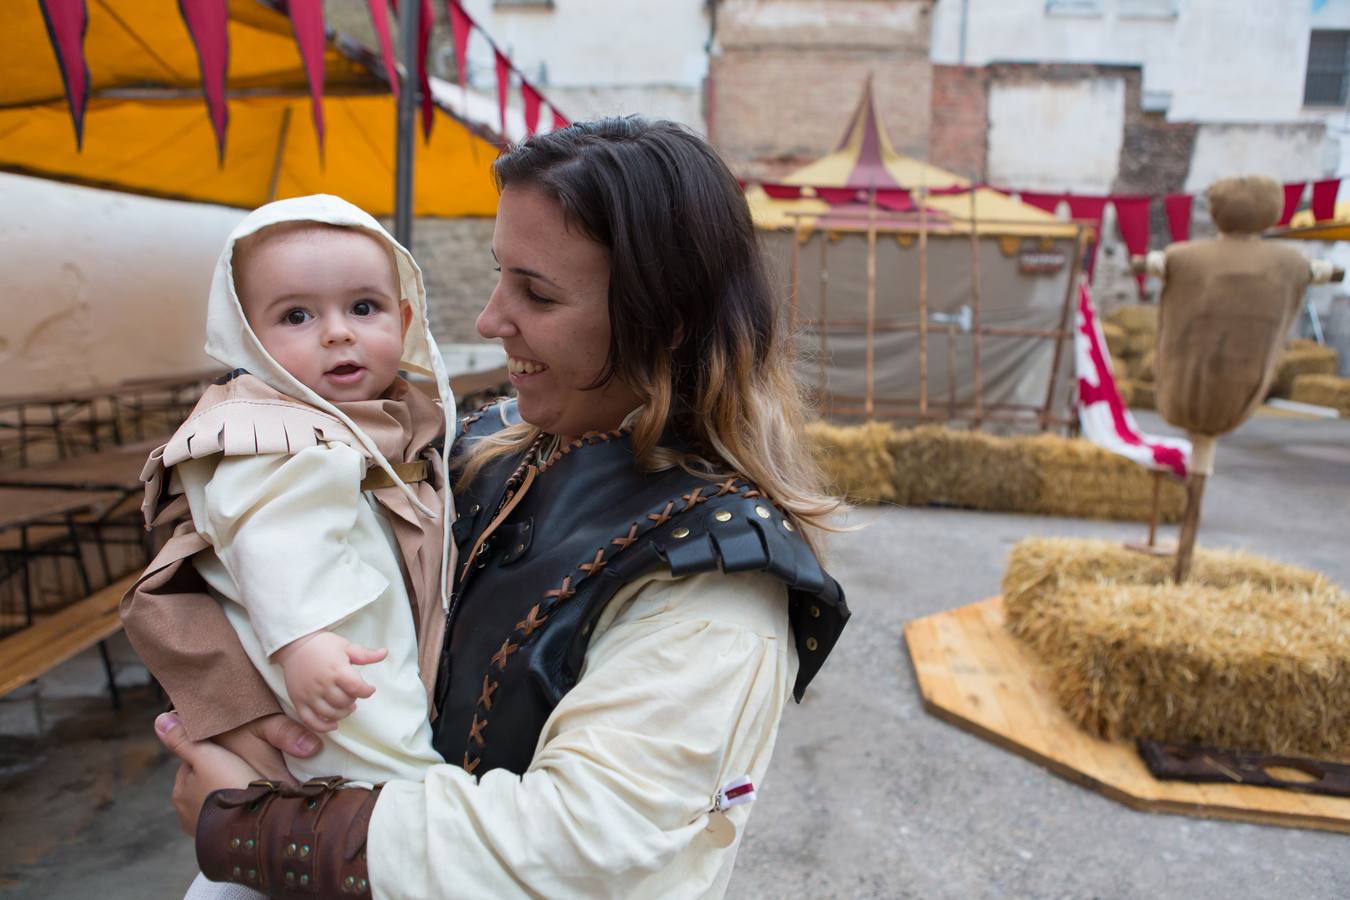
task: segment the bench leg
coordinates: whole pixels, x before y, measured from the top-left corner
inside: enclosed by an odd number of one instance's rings
[[[106,641],[100,641],[98,645],[108,681],[108,686],[111,697],[112,703],[114,709],[120,709],[120,697],[115,678],[113,666],[107,646]]]

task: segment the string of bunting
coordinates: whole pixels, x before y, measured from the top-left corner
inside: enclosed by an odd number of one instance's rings
[[[1054,215],[1062,202],[1067,204],[1072,219],[1089,222],[1100,233],[1107,203],[1114,206],[1121,238],[1132,255],[1147,253],[1150,242],[1151,207],[1154,200],[1161,200],[1172,242],[1189,239],[1193,195],[1181,193],[1158,196],[1131,194],[1090,195],[1065,192],[1052,193],[1016,190],[981,182],[932,188],[879,188],[874,191],[876,207],[894,212],[907,212],[917,209],[913,197],[921,189],[928,197],[966,194],[973,190],[988,189],[1018,199]],[[767,182],[749,182],[742,180],[740,184],[743,190],[750,184],[758,184],[769,197],[778,200],[793,200],[813,196],[833,206],[869,203],[873,191],[865,188],[813,186]],[[1337,177],[1311,182],[1311,207],[1314,220],[1318,222],[1334,218],[1336,199],[1342,179]],[[1307,191],[1309,182],[1291,182],[1284,185],[1284,205],[1279,225],[1288,225]],[[1144,278],[1141,273],[1137,277],[1142,291]]]
[[[229,0],[178,0],[178,8],[198,56],[203,94],[217,142],[218,158],[223,164],[229,120],[227,81],[229,61]],[[88,26],[87,0],[38,0],[63,82],[78,149],[82,147],[84,114],[90,99],[90,75],[84,53],[84,41]],[[526,130],[530,136],[537,132],[542,106],[548,106],[554,131],[569,124],[568,118],[525,77],[485,30],[467,14],[459,0],[447,0],[460,88],[465,86],[469,35],[475,30],[493,50],[496,70],[500,136],[506,141],[506,112],[513,79],[519,83]],[[271,0],[274,7],[288,16],[306,75],[313,121],[322,155],[325,135],[323,104],[327,27],[324,19],[323,0]],[[432,0],[414,0],[420,3],[418,45],[419,69],[417,76],[421,99],[421,121],[424,138],[430,137],[434,119],[434,103],[426,63],[435,23]],[[397,14],[399,0],[366,0],[383,62],[384,73],[395,96],[401,91],[390,30],[389,7]]]

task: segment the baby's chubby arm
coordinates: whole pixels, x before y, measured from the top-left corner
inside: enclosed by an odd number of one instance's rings
[[[376,690],[360,676],[356,666],[376,663],[387,657],[387,649],[369,649],[353,643],[333,632],[320,630],[301,637],[279,648],[273,655],[273,659],[283,670],[287,693],[301,722],[315,732],[329,732],[337,729],[339,721],[354,712],[356,700],[370,697]]]

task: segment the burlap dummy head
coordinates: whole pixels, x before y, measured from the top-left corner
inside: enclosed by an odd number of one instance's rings
[[[1283,191],[1278,183],[1264,176],[1221,179],[1209,191],[1211,214],[1222,235],[1217,239],[1184,242],[1167,247],[1164,285],[1160,301],[1157,359],[1157,407],[1168,422],[1196,434],[1216,436],[1235,429],[1265,400],[1278,357],[1310,279],[1309,263],[1302,254],[1286,245],[1260,240],[1259,233],[1277,222],[1283,205]]]

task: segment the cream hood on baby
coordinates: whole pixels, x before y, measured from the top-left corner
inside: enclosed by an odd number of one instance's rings
[[[373,460],[403,491],[418,511],[432,519],[442,518],[442,603],[448,598],[448,557],[451,525],[454,518],[451,490],[444,490],[444,508],[438,511],[427,507],[404,482],[373,441],[342,410],[298,381],[269,355],[247,322],[235,288],[232,258],[237,241],[264,228],[281,223],[309,221],[359,229],[390,246],[396,263],[401,298],[410,304],[413,315],[405,336],[400,368],[435,379],[447,430],[441,458],[444,473],[454,435],[455,407],[444,364],[428,325],[426,293],[421,273],[410,252],[393,239],[374,217],[339,197],[320,194],[271,202],[250,213],[232,231],[215,267],[208,303],[206,353],[229,368],[242,368],[276,390],[307,403],[341,420],[356,436]]]

